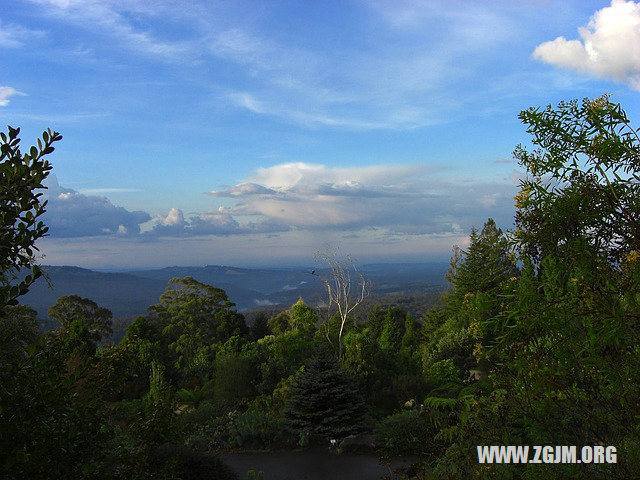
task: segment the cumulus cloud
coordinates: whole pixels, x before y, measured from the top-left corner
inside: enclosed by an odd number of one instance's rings
[[[612,0],[611,5],[595,12],[587,25],[578,29],[580,40],[568,40],[564,37],[559,37],[554,40],[540,44],[533,52],[534,58],[559,67],[589,74],[596,77],[610,79],[627,84],[636,90],[640,90],[640,2],[620,0]]]
[[[159,226],[172,227],[181,227],[185,225],[185,222],[183,213],[181,210],[174,207],[169,212],[166,216],[160,214],[156,217]]]
[[[111,236],[133,238],[220,236],[243,234],[271,234],[289,231],[291,227],[273,218],[255,219],[241,223],[235,219],[230,210],[222,207],[210,212],[188,214],[188,219],[180,208],[173,207],[165,214],[158,214],[153,217],[143,211],[131,211],[113,204],[104,196],[88,195],[60,185],[55,174],[50,174],[46,181],[47,188],[43,193],[43,198],[48,201],[43,220],[49,228],[50,237],[57,238],[90,237],[95,236]],[[237,195],[272,191],[258,185],[230,188],[231,196],[237,190]],[[154,219],[151,228],[141,233],[140,225]],[[107,191],[120,191],[120,189],[103,189]]]
[[[407,165],[389,165],[342,168],[301,162],[294,162],[259,169],[245,182],[226,189],[209,192],[215,196],[236,198],[236,205],[227,209],[228,213],[235,216],[255,217],[264,222],[271,221],[297,229],[356,231],[360,229],[381,228],[394,233],[413,234],[436,233],[455,233],[480,223],[488,216],[497,216],[509,223],[513,213],[511,205],[515,189],[512,183],[447,181],[441,174],[423,166]]]
[[[182,211],[174,207],[165,215],[157,215],[155,224],[151,230],[144,234],[148,236],[166,237],[220,235],[226,236],[235,234],[268,233],[280,232],[289,230],[288,226],[267,219],[260,222],[248,222],[242,225],[222,206],[217,211],[193,214],[186,220]]]
[[[49,227],[49,234],[53,237],[77,237],[111,235],[134,235],[140,233],[140,224],[144,223],[151,219],[150,215],[142,211],[130,211],[124,208],[112,204],[106,197],[81,194],[77,191],[60,186],[55,175],[51,174],[47,179],[46,184],[48,188],[42,196],[49,201],[43,219],[44,223]]]
[[[330,167],[320,164],[311,164],[303,162],[292,162],[258,169],[250,178],[257,183],[278,191],[316,191],[324,186],[329,185],[337,189],[354,188],[365,185],[374,186],[378,189],[391,188],[398,191],[403,189],[408,179],[416,175],[422,175],[426,173],[426,167],[415,165],[383,165],[359,167]]]
[[[15,95],[24,95],[23,93],[19,92],[13,88],[8,86],[0,86],[0,106],[4,106],[8,105],[10,101],[9,98]]]
[[[244,182],[246,183],[241,183],[223,190],[208,192],[212,195],[222,197],[240,197],[248,195],[271,194],[278,193],[274,190],[252,182]]]

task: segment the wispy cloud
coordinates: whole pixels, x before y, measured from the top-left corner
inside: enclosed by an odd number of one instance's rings
[[[131,49],[157,57],[175,59],[186,53],[190,50],[188,42],[163,40],[152,33],[138,28],[128,19],[132,16],[142,15],[151,16],[162,4],[152,4],[147,2],[133,1],[124,3],[110,0],[30,0],[47,9],[47,13],[65,21],[81,27],[99,31],[116,39],[120,43]]]
[[[482,49],[505,40],[511,36],[517,27],[501,7],[492,8],[486,4],[471,2],[453,4],[447,0],[374,0],[367,1],[367,5],[379,14],[389,25],[403,32],[414,34],[421,32],[426,28],[443,30],[448,33],[444,40],[451,43],[452,48],[476,49]]]
[[[355,7],[367,13],[354,18],[365,42],[294,42],[284,39],[255,18],[248,20],[249,15],[220,16],[219,11],[232,7],[208,8],[190,3],[184,8],[176,9],[175,4],[161,0],[157,2],[105,0],[30,0],[45,8],[47,14],[63,21],[113,39],[128,49],[165,62],[194,65],[218,65],[233,72],[233,81],[210,80],[206,74],[184,80],[207,85],[212,91],[219,92],[229,105],[255,114],[306,127],[355,130],[412,129],[449,122],[457,115],[466,114],[465,108],[476,100],[474,94],[461,87],[491,57],[490,53],[519,34],[514,22],[499,9],[469,5],[452,8],[448,2],[424,2],[416,1],[356,3]],[[157,28],[167,21],[170,28]]]
[[[513,158],[506,158],[502,157],[494,160],[494,163],[499,164],[513,164],[514,162]]]
[[[75,123],[97,118],[105,117],[109,115],[108,113],[83,113],[83,112],[63,114],[57,113],[45,114],[47,113],[39,113],[25,112],[18,110],[12,112],[12,116],[16,118],[32,120],[40,122],[56,123]]]
[[[452,113],[460,110],[470,96],[459,93],[454,98],[449,93],[453,83],[472,76],[472,68],[478,64],[490,48],[508,41],[518,29],[505,16],[479,8],[457,9],[446,8],[442,5],[435,9],[427,4],[408,2],[420,10],[422,15],[414,15],[412,10],[405,16],[422,27],[408,34],[392,20],[385,24],[365,27],[377,29],[369,41],[371,48],[350,47],[340,50],[321,50],[282,43],[244,28],[235,27],[219,33],[209,45],[213,54],[244,69],[249,89],[232,90],[227,97],[232,104],[255,113],[274,117],[306,126],[345,128],[356,130],[395,129],[414,128],[449,122]],[[372,4],[373,11],[385,18],[398,12],[395,5]]]
[[[228,94],[228,97],[232,103],[238,106],[248,110],[252,112],[261,114],[268,113],[275,113],[272,109],[267,108],[264,104],[255,98],[252,94],[245,92],[233,92]]]
[[[25,95],[25,94],[16,90],[15,88],[7,86],[0,86],[0,106],[7,106],[10,102],[10,97],[16,95]]]
[[[17,24],[9,24],[0,22],[0,47],[11,48],[18,48],[23,46],[25,42],[30,39],[44,37],[44,32],[40,30],[29,29]]]
[[[79,189],[78,192],[82,194],[89,195],[100,195],[112,193],[127,193],[140,192],[140,189],[125,188],[111,187],[107,187],[105,188],[99,188]]]
[[[627,84],[636,90],[640,90],[640,2],[620,0],[612,0],[611,5],[595,12],[588,24],[577,29],[581,40],[568,40],[563,36],[537,46],[533,53],[534,58],[559,67],[588,74],[596,77],[610,79]]]

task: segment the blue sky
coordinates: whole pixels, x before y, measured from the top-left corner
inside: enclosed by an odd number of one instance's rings
[[[242,2],[107,0],[15,0],[4,5],[0,17],[0,124],[22,127],[22,140],[29,145],[48,126],[65,136],[50,159],[55,167],[49,180],[47,221],[51,235],[39,243],[45,263],[115,268],[213,264],[251,265],[308,264],[326,241],[338,244],[360,261],[423,261],[448,258],[453,244],[465,244],[470,229],[492,216],[505,229],[510,228],[520,171],[510,157],[514,147],[529,140],[516,115],[525,108],[608,93],[626,109],[634,125],[640,125],[640,1],[404,1]]]

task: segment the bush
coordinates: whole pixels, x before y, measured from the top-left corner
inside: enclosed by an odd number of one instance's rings
[[[284,420],[272,417],[261,411],[254,409],[250,409],[245,412],[237,416],[235,420],[235,425],[238,435],[242,440],[242,446],[265,447],[269,447],[281,442],[285,439],[285,429]]]
[[[219,413],[219,409],[211,402],[202,402],[196,409],[188,410],[178,416],[180,425],[186,428],[193,428],[205,424],[215,418]]]
[[[396,413],[382,420],[378,425],[375,432],[379,443],[386,454],[392,455],[415,454],[423,454],[433,452],[435,445],[434,437],[437,432],[427,416],[422,415],[418,410],[410,410]]]
[[[236,448],[243,447],[268,448],[285,442],[286,438],[284,420],[271,416],[266,413],[254,408],[241,413],[234,411],[218,417],[211,417],[212,410],[208,407],[201,412],[199,410],[189,413],[185,425],[192,425],[196,428],[186,440],[189,445],[204,445],[208,448]],[[204,421],[198,425],[197,421],[198,417]],[[205,416],[210,416],[206,421]]]

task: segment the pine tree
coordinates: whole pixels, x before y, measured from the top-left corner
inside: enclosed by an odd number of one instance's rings
[[[502,282],[517,274],[517,270],[513,261],[509,256],[509,249],[507,240],[503,233],[497,226],[494,220],[489,218],[485,223],[479,235],[473,228],[470,237],[470,245],[466,252],[455,252],[452,261],[452,265],[447,278],[454,285],[454,297],[462,299],[468,293],[475,293],[480,292],[491,293],[495,291]]]
[[[362,429],[361,423],[365,410],[365,405],[352,380],[342,371],[336,358],[325,351],[319,351],[311,359],[292,387],[291,396],[285,410],[285,415],[292,430],[297,433],[311,433],[326,438],[338,440],[350,435],[359,433]]]
[[[514,261],[509,254],[509,247],[507,239],[503,233],[497,226],[493,219],[489,218],[485,223],[480,233],[473,229],[470,235],[470,244],[468,250],[463,251],[458,248],[454,249],[454,254],[451,260],[451,267],[447,275],[447,280],[451,283],[453,288],[443,296],[449,326],[455,329],[468,327],[472,322],[481,323],[491,318],[497,314],[500,307],[503,284],[508,280],[518,276],[518,270]]]

